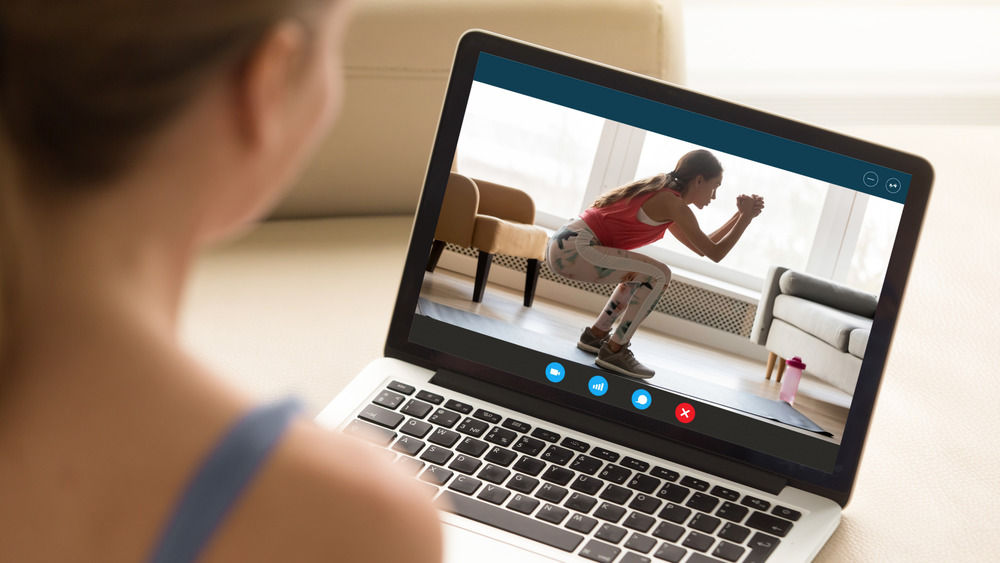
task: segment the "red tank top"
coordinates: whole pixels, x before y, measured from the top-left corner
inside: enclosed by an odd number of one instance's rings
[[[580,216],[592,230],[602,245],[627,250],[638,248],[662,239],[666,230],[673,224],[673,220],[657,226],[648,225],[639,221],[637,215],[643,204],[655,195],[665,190],[680,196],[675,190],[664,188],[636,196],[630,199],[623,199],[604,207],[589,207]]]

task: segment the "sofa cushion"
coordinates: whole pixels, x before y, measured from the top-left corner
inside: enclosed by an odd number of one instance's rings
[[[874,318],[874,314],[877,304],[877,299],[875,295],[864,292],[815,276],[792,270],[787,270],[780,278],[779,285],[782,293],[801,297],[833,308],[869,318]]]
[[[863,358],[866,350],[870,333],[870,329],[855,329],[850,335],[848,349],[849,352],[856,357]]]
[[[532,225],[516,223],[485,215],[477,215],[475,222],[475,229],[473,235],[473,246],[478,249],[493,254],[502,254],[534,259],[544,259],[548,233],[543,228]]]
[[[846,312],[806,299],[791,295],[783,294],[776,297],[773,312],[775,318],[781,319],[811,335],[824,341],[842,352],[847,352],[851,332],[857,329],[869,329],[873,321],[862,316]]]

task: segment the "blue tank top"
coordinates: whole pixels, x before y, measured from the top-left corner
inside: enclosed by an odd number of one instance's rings
[[[281,401],[256,407],[237,422],[220,441],[190,481],[150,558],[149,563],[182,563],[195,561],[204,549],[232,506],[252,480],[283,435],[288,425],[300,408],[300,403],[294,399],[286,399]]]

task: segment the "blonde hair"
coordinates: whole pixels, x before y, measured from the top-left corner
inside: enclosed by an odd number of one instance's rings
[[[699,149],[687,153],[681,157],[673,171],[638,180],[607,192],[594,201],[592,207],[605,207],[623,199],[630,199],[642,194],[667,188],[676,190],[682,194],[686,193],[689,183],[699,175],[706,179],[718,176],[723,170],[717,158],[710,151]]]

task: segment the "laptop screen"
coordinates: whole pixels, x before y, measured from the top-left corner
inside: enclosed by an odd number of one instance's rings
[[[419,212],[400,301],[390,338],[438,366],[455,369],[658,435],[836,488],[854,471],[884,365],[929,188],[930,174],[914,157],[622,72],[518,45],[507,52],[502,48],[460,48]],[[665,190],[678,200],[664,207],[643,203]],[[700,248],[691,228],[698,228],[716,249]],[[709,168],[691,170],[691,154],[708,161]],[[616,203],[594,203],[612,193]]]

